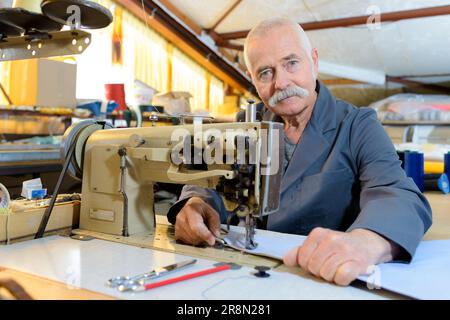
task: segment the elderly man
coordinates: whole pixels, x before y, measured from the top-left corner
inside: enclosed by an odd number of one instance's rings
[[[283,262],[289,266],[297,266],[317,276],[340,285],[347,285],[366,271],[369,266],[393,260],[410,261],[424,234],[431,224],[431,208],[411,179],[407,178],[401,167],[394,147],[371,109],[355,107],[333,97],[325,86],[317,81],[318,69],[318,51],[312,47],[305,33],[300,26],[292,21],[278,18],[263,21],[249,33],[245,45],[245,57],[248,71],[267,110],[263,119],[283,122],[286,144],[280,210],[267,218],[266,229],[281,232],[308,235],[304,243],[286,254]],[[175,224],[176,238],[190,244],[198,244],[205,241],[213,245],[218,234],[220,221],[224,221],[226,212],[219,196],[212,190],[185,186],[179,202],[172,207],[168,216],[170,221]]]

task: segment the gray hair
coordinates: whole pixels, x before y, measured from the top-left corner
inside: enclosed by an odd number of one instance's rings
[[[269,100],[268,103],[270,107],[275,108],[278,103],[283,100],[290,97],[297,96],[303,98],[308,97],[310,94],[308,90],[299,86],[294,85],[284,90],[277,90]]]
[[[297,23],[290,19],[277,17],[264,20],[261,22],[250,31],[246,38],[244,46],[244,57],[245,63],[249,71],[251,70],[248,54],[248,46],[251,40],[258,37],[262,36],[272,29],[276,27],[286,26],[290,26],[297,31],[300,41],[305,52],[312,66],[313,65],[312,56],[312,47],[309,39],[302,27]]]

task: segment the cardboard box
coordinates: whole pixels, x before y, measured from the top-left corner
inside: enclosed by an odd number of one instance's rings
[[[167,93],[155,95],[153,98],[153,104],[159,106],[163,106],[166,112],[172,115],[176,115],[183,114],[191,112],[190,100],[193,96],[188,92],[167,92]]]
[[[28,60],[12,61],[10,73],[10,97],[14,105],[21,106],[54,107],[74,108],[77,106],[76,93],[76,77],[77,65],[46,59],[32,59]]]
[[[210,107],[210,113],[216,117],[230,116],[233,115],[233,116],[240,110],[239,107],[239,96],[232,96],[228,95],[224,97],[224,104],[213,107]]]

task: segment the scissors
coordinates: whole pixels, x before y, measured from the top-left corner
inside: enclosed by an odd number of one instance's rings
[[[172,272],[194,264],[198,261],[196,259],[192,259],[166,266],[162,267],[158,267],[151,271],[146,273],[130,277],[128,276],[121,276],[113,278],[107,281],[107,285],[113,288],[117,288],[121,292],[134,290],[134,288],[143,286],[148,280],[157,278]]]

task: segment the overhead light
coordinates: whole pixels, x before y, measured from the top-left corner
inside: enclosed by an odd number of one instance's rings
[[[13,7],[0,8],[0,50],[4,53],[0,55],[0,61],[50,57],[79,54],[87,48],[91,42],[91,35],[81,29],[100,29],[109,26],[113,20],[113,16],[109,10],[103,6],[92,1],[82,0],[45,0],[41,1],[15,0]],[[76,24],[72,24],[67,17],[68,9],[75,7],[83,12]],[[69,26],[71,30],[61,31],[63,26]]]
[[[0,57],[0,61],[17,60],[35,58],[45,58],[57,56],[74,55],[81,53],[87,48],[89,44],[85,45],[84,42],[86,38],[91,38],[90,34],[81,30],[72,31],[61,31],[48,33],[48,38],[36,40],[30,36],[14,37],[6,37],[0,44],[0,49],[4,53]],[[74,38],[77,44],[83,43],[82,46],[72,44]],[[34,48],[34,54],[30,54]]]

